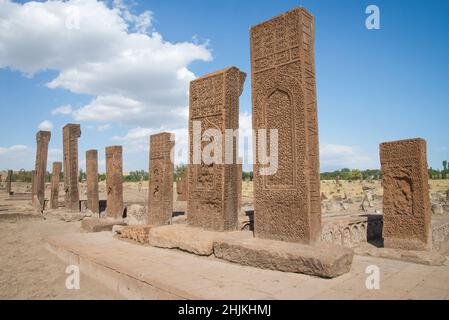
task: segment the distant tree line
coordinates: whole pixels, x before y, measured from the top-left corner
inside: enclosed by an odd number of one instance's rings
[[[349,181],[358,180],[364,180],[371,179],[376,180],[381,179],[381,171],[377,169],[372,169],[364,170],[344,168],[343,169],[330,172],[323,172],[320,176],[321,180],[335,180],[338,178],[341,180],[351,180]]]
[[[429,178],[432,179],[449,179],[449,173],[448,160],[444,160],[442,163],[442,168],[441,170],[437,169],[433,169],[431,166],[428,171],[429,173]]]
[[[382,178],[381,170],[377,169],[360,170],[356,169],[343,168],[343,169],[330,172],[324,172],[320,174],[321,180],[336,180],[337,176],[341,180],[365,180],[369,179],[378,180]],[[431,167],[428,169],[429,179],[449,179],[449,161],[445,159],[442,163],[442,169],[434,169]],[[130,182],[149,181],[149,172],[144,170],[130,171],[129,174],[124,175],[124,182]],[[32,171],[27,171],[22,169],[17,172],[14,172],[12,176],[12,182],[26,182],[30,183],[32,180]],[[187,165],[183,164],[175,165],[173,178],[174,182],[179,180],[187,169]],[[253,171],[242,171],[242,179],[245,181],[253,181]],[[82,169],[79,172],[79,181],[81,182],[86,181],[87,175]],[[106,175],[104,172],[99,175],[99,181],[106,181]],[[51,173],[47,172],[45,178],[45,182],[51,182]],[[64,174],[62,171],[60,179],[62,183],[64,180]],[[2,178],[5,180],[6,176]]]

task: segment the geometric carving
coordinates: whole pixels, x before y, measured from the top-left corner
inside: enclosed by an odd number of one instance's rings
[[[380,157],[382,169],[382,184],[384,189],[383,202],[383,219],[384,223],[383,232],[385,247],[413,250],[431,250],[431,213],[429,191],[426,151],[426,142],[422,139],[408,139],[380,144]]]
[[[173,212],[173,168],[174,166],[172,160],[174,145],[174,136],[170,133],[162,133],[150,136],[150,173],[148,205],[148,223],[153,226],[157,226],[170,224]]]
[[[219,231],[236,230],[238,223],[238,194],[237,181],[238,169],[236,165],[237,161],[237,138],[233,136],[232,147],[226,150],[225,135],[225,129],[237,130],[239,126],[239,98],[242,92],[246,74],[235,67],[231,67],[207,75],[190,83],[189,121],[190,153],[190,158],[188,170],[188,193],[187,218],[190,225],[201,227],[212,230]],[[194,152],[202,153],[207,146],[212,144],[221,145],[223,155],[217,155],[221,160],[205,164],[201,156],[201,163],[194,163]],[[200,137],[198,143],[200,151],[194,151],[194,122],[201,122]],[[217,132],[221,133],[222,141],[215,141],[214,135],[207,135],[206,130],[213,129]],[[232,152],[232,163],[226,162],[225,151]]]
[[[258,159],[259,149],[259,134],[255,135],[256,145],[255,162],[254,166],[255,220],[254,224],[256,237],[294,242],[311,243],[320,240],[321,222],[318,129],[314,54],[314,17],[303,8],[297,8],[251,28],[251,53],[253,112],[253,130],[265,129],[269,135],[271,129],[277,129],[278,137],[278,170],[272,175],[262,175],[259,171],[267,166]],[[270,150],[269,142],[265,149]]]

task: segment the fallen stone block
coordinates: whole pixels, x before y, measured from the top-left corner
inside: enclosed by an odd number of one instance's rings
[[[333,278],[349,272],[351,268],[353,257],[353,250],[332,244],[321,243],[314,245],[310,245],[272,240],[260,239],[253,238],[247,239],[237,239],[230,237],[225,238],[219,239],[214,242],[214,254],[218,258],[243,265],[286,272],[299,273],[328,278]]]
[[[89,232],[93,232],[112,231],[113,225],[125,225],[125,223],[121,220],[110,219],[100,218],[88,218],[83,220],[81,224],[83,229]]]
[[[442,266],[446,261],[446,257],[439,253],[435,251],[421,251],[409,250],[386,248],[379,248],[369,244],[365,243],[358,246],[354,248],[355,254],[359,255],[375,257],[389,259],[398,260],[420,264],[432,266]]]
[[[126,226],[121,229],[120,234],[120,238],[125,239],[129,239],[142,244],[148,244],[149,235],[150,229],[151,231],[151,226],[147,225],[134,225],[130,226]]]
[[[149,245],[162,248],[178,249],[199,255],[206,256],[212,255],[214,251],[214,241],[230,234],[232,234],[238,238],[252,237],[252,233],[240,232],[231,232],[227,233],[210,231],[186,225],[176,224],[178,225],[162,226],[151,229],[149,235]]]

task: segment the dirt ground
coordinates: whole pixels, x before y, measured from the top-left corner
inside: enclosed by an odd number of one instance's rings
[[[68,275],[65,273],[66,265],[44,247],[44,238],[51,235],[78,232],[82,232],[80,222],[66,222],[53,217],[48,217],[44,219],[40,216],[23,216],[32,211],[28,200],[9,200],[4,190],[0,192],[0,241],[1,245],[0,264],[0,299],[120,299],[105,287],[94,280],[81,275],[80,290],[68,290],[64,284]],[[359,201],[363,196],[362,183],[342,181],[341,186],[337,186],[335,181],[323,181],[321,185],[322,191],[328,197],[337,197],[346,195]],[[134,203],[145,204],[149,185],[145,183],[124,183],[124,198],[126,203]],[[444,194],[449,187],[449,180],[430,180],[431,193],[435,194],[439,193]],[[243,182],[243,206],[249,209],[252,205],[252,182]],[[16,194],[30,191],[30,184],[14,183],[13,190]],[[372,183],[374,194],[381,195],[382,189],[378,181]],[[103,182],[100,186],[100,199],[106,199],[105,186]],[[182,211],[185,207],[184,203],[175,202],[175,210]],[[81,184],[80,190],[81,198],[85,198],[85,185]],[[61,186],[60,201],[63,202],[63,191]]]
[[[80,276],[80,290],[68,290],[64,284],[68,276],[65,272],[67,266],[55,256],[45,249],[43,240],[46,236],[80,231],[80,222],[66,222],[54,220],[44,220],[40,217],[34,218],[8,219],[2,218],[0,222],[0,241],[1,245],[0,268],[0,299],[115,299],[119,298],[108,289],[85,276]]]

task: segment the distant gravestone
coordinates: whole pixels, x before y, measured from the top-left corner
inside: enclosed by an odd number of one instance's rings
[[[80,209],[79,201],[78,178],[78,139],[81,135],[80,124],[67,124],[63,129],[63,149],[64,159],[63,163],[64,169],[64,180],[65,202],[66,209],[72,211],[79,211]]]
[[[37,146],[36,150],[35,173],[35,194],[33,194],[33,205],[37,208],[44,209],[45,199],[45,177],[47,170],[48,145],[51,138],[51,132],[47,131],[39,131],[36,135],[36,140]]]
[[[6,181],[7,185],[6,186],[6,190],[8,195],[11,195],[12,191],[12,178],[13,172],[12,170],[8,170],[7,178]]]
[[[158,226],[170,224],[173,212],[173,179],[174,165],[172,161],[174,143],[174,136],[170,133],[162,133],[150,136],[150,171],[148,205],[148,223],[154,226]]]
[[[236,163],[237,157],[236,138],[232,142],[232,163],[226,163],[225,154],[226,148],[224,138],[226,129],[236,130],[239,126],[239,98],[242,92],[246,74],[235,67],[231,67],[207,75],[190,83],[190,105],[189,126],[190,148],[190,159],[188,171],[188,191],[187,220],[190,225],[217,231],[235,230],[238,225],[238,196],[237,179],[238,173]],[[205,163],[203,158],[195,160],[196,156],[200,156],[207,146],[215,142],[222,147],[223,153],[218,155],[221,161],[210,161],[213,163]],[[223,137],[221,142],[216,141],[213,136],[206,133],[216,129]],[[195,129],[198,124],[201,137],[194,139]]]
[[[122,146],[111,146],[106,148],[106,176],[107,196],[107,200],[106,217],[111,218],[118,219],[123,217],[124,204],[123,199],[123,171]]]
[[[256,159],[254,167],[254,179],[255,233],[256,237],[294,242],[311,243],[320,240],[321,226],[321,217],[318,132],[314,50],[314,18],[308,11],[300,7],[251,27],[251,53],[253,108],[253,129],[257,131],[265,128],[269,134],[271,128],[278,131],[278,166],[275,173],[262,174],[261,170],[267,166],[261,164],[259,153],[263,145],[260,141],[260,137],[256,134]]]
[[[87,190],[87,207],[92,213],[99,214],[100,210],[99,209],[99,199],[98,164],[98,150],[88,150],[86,153],[86,168]]]
[[[176,181],[177,197],[177,201],[187,201],[187,197],[188,191],[187,193],[188,187],[188,175],[187,168],[183,173],[181,177]]]
[[[62,167],[62,163],[60,162],[54,162],[52,166],[52,174],[51,187],[50,208],[53,209],[58,209],[59,205],[59,190],[60,178]]]
[[[430,250],[432,245],[431,234],[431,213],[425,139],[411,139],[384,143],[380,144],[380,157],[383,177],[382,184],[384,189],[383,200],[383,234],[385,247],[410,250]]]

